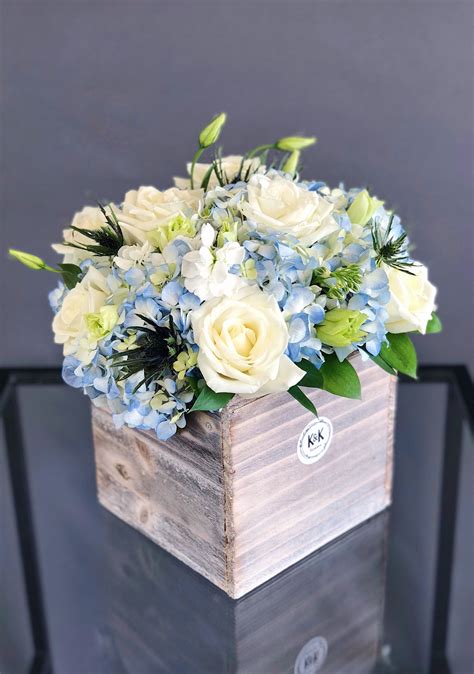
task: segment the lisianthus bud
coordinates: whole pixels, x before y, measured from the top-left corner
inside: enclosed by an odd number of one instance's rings
[[[359,328],[367,320],[367,316],[358,311],[343,309],[333,309],[326,313],[324,320],[321,324],[317,326],[317,336],[324,344],[335,347],[344,347],[348,346],[352,343],[359,341],[368,334]]]
[[[9,254],[14,258],[23,264],[31,269],[37,270],[46,269],[44,270],[57,271],[47,265],[42,259],[37,256],[21,251],[13,249],[9,249]]]
[[[295,151],[299,151],[304,149],[312,145],[317,142],[316,137],[309,137],[292,136],[288,137],[285,137],[279,140],[275,144],[275,148],[279,150],[291,152]]]
[[[293,175],[296,173],[300,157],[300,150],[294,150],[290,155],[287,160],[284,164],[282,168],[283,171],[291,175]]]
[[[347,211],[349,218],[353,224],[364,225],[371,219],[380,206],[381,206],[385,203],[377,198],[370,196],[367,190],[362,190],[357,195],[351,204]]]
[[[219,138],[220,132],[226,120],[226,113],[220,113],[219,115],[215,116],[211,122],[202,130],[199,136],[199,144],[202,149],[206,148],[214,144],[217,140]]]

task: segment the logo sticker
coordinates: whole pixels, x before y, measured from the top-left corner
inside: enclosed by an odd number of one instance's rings
[[[297,446],[297,452],[299,460],[305,464],[311,464],[316,462],[322,458],[327,451],[331,442],[333,431],[332,423],[327,417],[318,417],[309,423],[303,430],[299,438]]]
[[[323,637],[319,636],[312,639],[305,644],[300,651],[296,659],[294,669],[294,674],[315,674],[320,671],[326,659],[328,650],[328,645],[327,640]]]

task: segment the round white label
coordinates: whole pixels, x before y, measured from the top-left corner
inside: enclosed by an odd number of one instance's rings
[[[299,438],[297,446],[297,451],[298,457],[303,464],[311,464],[321,459],[327,451],[331,442],[333,431],[332,423],[327,417],[318,417],[309,423],[303,430]]]
[[[327,640],[323,637],[319,636],[312,639],[305,644],[300,651],[296,659],[294,669],[294,674],[314,674],[319,671],[320,671],[326,659],[328,650],[328,645]]]

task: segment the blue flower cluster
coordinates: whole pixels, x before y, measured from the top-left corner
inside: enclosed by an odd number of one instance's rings
[[[288,329],[285,355],[294,365],[305,359],[320,368],[328,354],[335,353],[341,362],[357,350],[364,358],[377,355],[386,338],[387,304],[391,298],[387,276],[377,257],[373,235],[375,224],[383,237],[390,227],[393,237],[403,233],[400,221],[363,190],[330,189],[322,182],[301,182],[282,171],[261,169],[244,179],[210,186],[207,191],[172,188],[166,192],[142,187],[113,212],[122,230],[122,245],[110,255],[85,254],[82,246],[76,260],[70,231],[65,231],[65,261],[80,268],[75,288],[67,288],[62,282],[50,295],[50,303],[56,315],[53,325],[57,341],[64,345],[63,377],[67,384],[83,390],[96,405],[110,411],[117,426],[125,425],[142,430],[153,430],[159,439],[167,439],[186,424],[186,414],[206,380],[200,358],[205,347],[197,343],[193,329],[193,314],[209,304],[210,310],[224,298],[238,298],[241,291],[254,288],[274,299]],[[213,335],[223,353],[228,353],[230,339],[243,340],[239,328],[222,326],[223,335]],[[205,354],[208,368],[216,354]],[[136,354],[143,355],[142,367]]]

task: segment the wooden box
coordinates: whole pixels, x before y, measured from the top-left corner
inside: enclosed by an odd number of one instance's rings
[[[353,361],[361,379],[363,399],[359,401],[343,399],[321,391],[306,391],[317,407],[323,426],[313,426],[319,421],[286,393],[251,400],[235,399],[220,413],[197,412],[190,415],[188,426],[166,442],[159,442],[153,434],[127,429],[115,430],[110,414],[93,408],[93,425],[99,501],[111,512],[140,531],[233,597],[240,597],[291,565],[386,507],[391,495],[393,434],[396,380],[370,361],[365,363],[358,358]]]
[[[317,674],[367,674],[373,670],[380,647],[383,620],[387,513],[381,513],[279,575],[243,598],[234,601],[170,555],[115,518],[106,518],[106,569],[107,623],[116,661],[121,664],[115,671],[145,674],[161,672],[178,673],[277,674]]]

